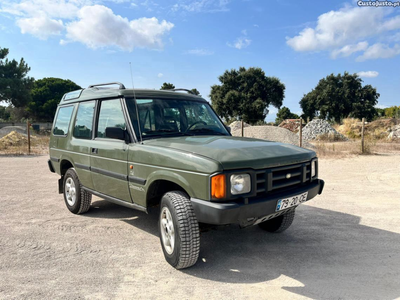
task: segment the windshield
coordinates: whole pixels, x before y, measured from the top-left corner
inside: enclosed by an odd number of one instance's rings
[[[140,127],[143,139],[162,137],[203,135],[229,135],[225,127],[211,108],[207,103],[195,101],[190,101],[170,99],[136,99],[139,112]],[[134,100],[128,98],[126,102],[131,120],[137,134],[138,132],[138,125],[135,105]]]

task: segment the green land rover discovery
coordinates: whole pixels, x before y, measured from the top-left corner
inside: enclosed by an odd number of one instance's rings
[[[73,214],[82,214],[89,210],[93,194],[111,202],[146,212],[151,207],[159,207],[159,232],[162,249],[168,263],[178,269],[187,268],[195,264],[199,256],[200,242],[199,223],[219,225],[236,224],[245,227],[258,224],[262,229],[271,232],[282,232],[290,226],[294,217],[296,206],[322,193],[324,182],[318,178],[318,163],[315,152],[287,144],[248,138],[233,137],[207,101],[185,90],[160,91],[156,90],[127,89],[119,83],[92,85],[87,88],[65,94],[59,104],[53,125],[50,143],[49,169],[61,176],[58,182],[59,193],[63,193],[66,206]],[[112,84],[117,84],[120,88],[105,88]]]

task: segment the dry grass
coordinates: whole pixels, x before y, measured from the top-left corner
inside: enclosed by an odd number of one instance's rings
[[[365,136],[377,141],[382,141],[386,140],[389,133],[388,130],[396,125],[399,121],[390,117],[389,119],[379,119],[365,124],[365,130],[364,132]],[[335,125],[334,128],[339,132],[347,137],[351,139],[361,139],[362,123],[359,119],[348,118],[343,120],[343,125]]]
[[[400,154],[400,142],[381,142],[371,139],[365,141],[364,147],[365,151],[362,154],[361,147],[361,141],[335,142],[316,142],[312,143],[316,146],[316,150],[318,157],[325,158],[339,158],[355,156],[360,155],[366,155],[389,154]]]
[[[0,155],[24,155],[28,154],[28,141],[27,136],[14,131],[0,139]],[[31,138],[31,149],[30,154],[47,154],[48,152],[49,140],[49,136],[32,135]]]

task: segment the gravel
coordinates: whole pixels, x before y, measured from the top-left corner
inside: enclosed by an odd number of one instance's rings
[[[262,139],[266,140],[279,142],[286,143],[298,146],[299,144],[299,136],[287,129],[279,127],[273,126],[250,126],[244,129],[244,136],[247,137]],[[232,136],[241,136],[241,129],[232,131]],[[306,142],[303,142],[303,147],[312,149],[314,146]]]
[[[59,176],[49,171],[47,164],[48,156],[0,156],[0,299],[146,299],[357,299],[398,299],[400,295],[399,283],[400,279],[400,154],[363,156],[345,160],[319,159],[319,175],[327,183],[322,194],[298,207],[293,225],[283,234],[270,234],[255,226],[240,230],[238,226],[222,226],[201,233],[200,259],[192,268],[181,271],[175,270],[165,262],[158,235],[158,212],[148,214],[112,204],[93,196],[92,207],[86,215],[72,215],[65,206],[63,196],[58,194],[57,183]]]
[[[321,135],[325,135],[327,134],[333,137],[332,138],[332,139],[337,140],[341,140],[345,141],[348,140],[345,136],[339,133],[327,122],[325,120],[315,119],[310,122],[304,127],[302,132],[304,141],[317,140],[319,139]]]
[[[5,136],[13,131],[15,131],[22,134],[26,134],[26,127],[20,126],[7,126],[0,129],[0,138],[4,137]]]
[[[241,121],[236,121],[232,122],[229,126],[231,129],[231,131],[235,131],[241,129]],[[249,123],[244,122],[244,128],[248,127],[252,126],[248,124]]]
[[[390,130],[389,136],[388,134],[388,139],[400,139],[400,125],[398,125],[394,127]]]

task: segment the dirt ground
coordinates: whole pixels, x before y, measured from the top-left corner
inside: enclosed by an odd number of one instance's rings
[[[224,227],[202,233],[200,259],[194,267],[181,271],[175,270],[165,262],[157,233],[156,214],[148,215],[94,198],[91,209],[87,214],[78,216],[70,213],[65,206],[62,196],[57,193],[57,176],[47,169],[47,156],[0,157],[0,299],[158,299],[186,299],[190,298],[213,299],[264,298],[277,299],[311,298],[320,299],[394,299],[400,296],[400,155],[390,154],[336,159],[320,159],[320,177],[327,181],[322,195],[299,207],[292,227],[282,234],[269,234],[256,227],[241,230],[236,226]]]

